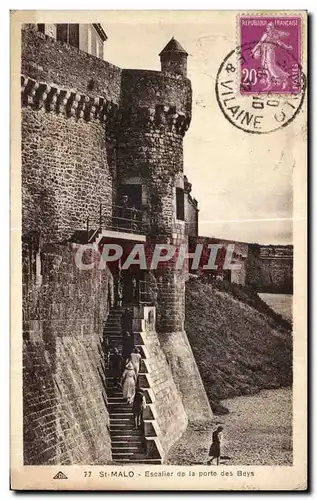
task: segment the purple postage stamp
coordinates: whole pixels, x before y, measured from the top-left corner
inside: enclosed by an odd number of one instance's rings
[[[243,55],[240,59],[240,95],[269,94],[299,94],[301,90],[301,16],[265,16],[249,15],[247,16],[239,16],[240,45],[243,49]]]

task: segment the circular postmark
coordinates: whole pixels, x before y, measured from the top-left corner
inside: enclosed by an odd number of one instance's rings
[[[298,61],[296,61],[290,50],[283,49],[279,46],[277,52],[269,51],[269,55],[275,57],[274,61],[275,67],[280,68],[280,75],[288,75],[283,79],[278,76],[274,77],[270,71],[270,67],[263,58],[256,65],[253,61],[257,55],[255,51],[257,42],[239,46],[227,55],[220,66],[217,74],[215,87],[217,101],[222,112],[229,122],[236,127],[248,133],[259,134],[265,134],[273,132],[290,124],[299,112],[304,100],[306,88],[306,78]]]

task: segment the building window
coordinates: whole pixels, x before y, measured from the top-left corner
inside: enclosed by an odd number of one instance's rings
[[[100,57],[99,50],[99,42],[97,38],[96,39],[96,57],[98,58]]]
[[[69,32],[69,24],[57,24],[57,41],[60,41],[69,44],[70,39]]]
[[[184,190],[181,188],[176,188],[176,218],[179,220],[184,220]]]

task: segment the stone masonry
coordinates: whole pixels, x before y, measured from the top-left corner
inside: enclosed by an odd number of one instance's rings
[[[93,229],[98,229],[98,211],[102,203],[105,227],[110,223],[118,191],[124,185],[140,186],[144,216],[148,222],[146,237],[149,243],[178,243],[188,241],[186,220],[177,219],[176,189],[187,193],[183,171],[183,139],[191,120],[191,85],[186,76],[187,54],[175,40],[161,52],[162,71],[124,70],[37,31],[35,26],[29,25],[22,30],[21,90],[22,116],[22,181],[24,396],[25,464],[62,463],[106,463],[111,457],[104,362],[103,327],[113,303],[116,277],[109,269],[81,271],[75,265],[75,253],[80,247],[76,234],[85,233],[88,218]],[[158,411],[159,420],[163,430],[162,444],[165,453],[185,429],[188,421],[212,419],[212,415],[207,398],[184,328],[186,271],[176,271],[172,265],[152,273],[149,285],[155,291],[156,333],[148,338],[150,371],[162,373],[162,393],[156,388],[158,401],[162,401]],[[179,401],[177,418],[180,425],[175,433],[175,401]]]

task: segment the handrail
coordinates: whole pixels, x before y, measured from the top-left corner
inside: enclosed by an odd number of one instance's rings
[[[91,218],[87,217],[86,225],[87,241],[89,244],[104,227],[114,230],[135,233],[144,233],[143,222],[143,218],[144,210],[140,210],[134,207],[130,207],[122,205],[112,205],[112,216],[108,212],[104,214],[104,207],[101,203],[99,206],[99,216],[97,220],[93,221]]]

